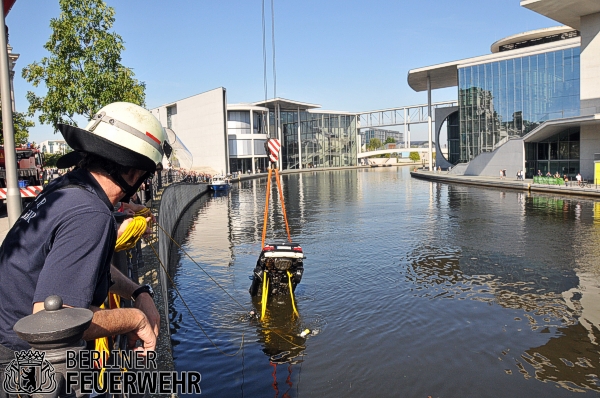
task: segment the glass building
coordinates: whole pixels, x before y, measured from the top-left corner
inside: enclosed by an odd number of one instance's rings
[[[579,63],[580,49],[576,47],[557,51],[548,52],[458,68],[460,135],[458,159],[448,159],[454,163],[468,162],[481,153],[493,151],[512,137],[522,137],[545,121],[580,115],[580,67]],[[554,155],[549,153],[540,155],[539,161],[558,160],[558,151]],[[573,161],[571,154],[568,161]]]
[[[458,107],[441,111],[436,113],[436,135],[432,139],[439,139],[441,125],[446,121],[448,138],[448,157],[436,152],[436,163],[450,168],[463,163],[456,172],[471,175],[497,176],[500,168],[512,175],[524,170],[526,177],[531,177],[539,172],[572,176],[580,173],[588,179],[594,174],[600,176],[600,162],[596,168],[595,163],[600,157],[600,142],[597,137],[599,103],[596,68],[598,52],[591,47],[590,42],[597,34],[597,24],[591,23],[584,26],[578,19],[571,24],[522,32],[499,40],[492,44],[490,54],[413,69],[408,72],[408,84],[417,92],[457,86]],[[538,0],[535,5],[557,17],[561,17],[561,12],[554,12],[559,0]],[[588,3],[575,0],[569,7],[576,8]],[[553,5],[541,5],[544,1]],[[585,141],[591,145],[581,145]]]
[[[357,137],[356,115],[350,114],[326,113],[319,113],[312,111],[301,111],[299,112],[282,112],[284,146],[283,144],[281,157],[283,169],[314,168],[350,166],[356,166],[357,156],[356,136]],[[298,129],[298,114],[300,119]]]
[[[271,100],[249,104],[228,105],[227,126],[230,172],[259,172],[267,169],[269,162],[264,146],[268,137],[280,139],[281,144],[280,161],[282,170],[292,169],[354,166],[357,162],[357,115],[344,112],[320,111],[317,105],[277,98]]]
[[[379,140],[382,145],[386,142],[388,138],[392,138],[395,143],[402,143],[404,140],[404,133],[399,131],[393,130],[384,129],[376,128],[370,128],[359,132],[362,137],[362,143],[368,146],[371,139],[375,138]]]

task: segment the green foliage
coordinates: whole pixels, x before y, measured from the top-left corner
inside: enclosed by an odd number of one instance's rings
[[[377,138],[371,138],[368,145],[367,146],[367,150],[376,150],[382,146],[382,145],[381,141]]]
[[[394,138],[392,137],[387,137],[385,142],[383,143],[385,144],[390,143],[394,143],[396,142]]]
[[[44,167],[56,167],[56,163],[57,161],[62,155],[61,153],[57,153],[51,154],[48,153],[44,154]]]
[[[52,34],[44,47],[51,55],[29,65],[22,70],[22,77],[36,87],[43,83],[47,88],[46,96],[39,96],[30,91],[26,94],[29,104],[28,112],[31,117],[39,111],[39,122],[55,126],[61,123],[77,125],[74,119],[75,115],[84,115],[88,120],[102,107],[115,101],[125,101],[143,106],[145,99],[145,84],[135,79],[133,71],[121,64],[121,52],[125,49],[122,37],[113,32],[109,32],[115,20],[115,11],[101,0],[60,0],[61,17],[51,19],[50,24]]]
[[[25,118],[25,114],[18,112],[13,112],[13,126],[15,138],[15,146],[19,146],[28,143],[29,133],[28,129],[34,126],[34,122]],[[1,108],[0,104],[0,145],[4,145],[4,133],[2,119]]]
[[[418,152],[410,152],[409,157],[409,159],[413,161],[414,162],[416,162],[420,160],[420,156]]]

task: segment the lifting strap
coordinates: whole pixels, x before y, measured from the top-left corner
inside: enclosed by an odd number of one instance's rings
[[[263,228],[262,239],[261,244],[261,248],[264,248],[265,242],[268,219],[269,200],[271,188],[271,181],[273,174],[273,169],[275,172],[275,177],[276,181],[281,205],[287,233],[288,241],[292,242],[288,223],[284,201],[284,198],[278,170],[272,163],[270,168],[269,166],[267,183],[266,196],[264,215]]]

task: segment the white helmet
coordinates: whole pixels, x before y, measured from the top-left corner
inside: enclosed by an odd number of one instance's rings
[[[165,154],[169,157],[171,149],[161,123],[147,110],[135,104],[123,102],[116,102],[103,107],[92,119],[85,129],[62,124],[57,125],[67,143],[74,151],[92,153],[112,161],[120,165],[146,171],[150,173],[162,168],[162,161]]]

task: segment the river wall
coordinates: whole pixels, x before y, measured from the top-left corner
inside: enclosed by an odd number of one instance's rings
[[[168,320],[168,277],[165,271],[169,264],[170,250],[172,246],[170,237],[173,233],[181,216],[191,204],[194,201],[209,190],[208,184],[201,183],[197,184],[187,183],[176,183],[168,186],[163,190],[158,213],[158,222],[159,226],[158,233],[158,252],[160,261],[165,268],[159,266],[158,275],[163,301],[163,309],[165,313],[165,319]]]

